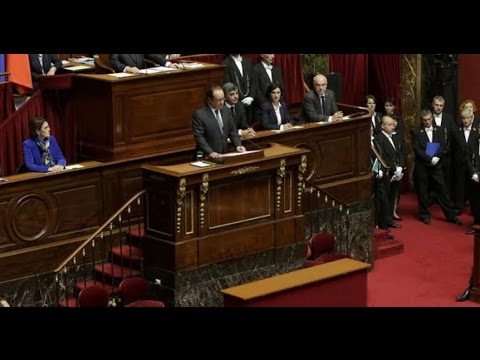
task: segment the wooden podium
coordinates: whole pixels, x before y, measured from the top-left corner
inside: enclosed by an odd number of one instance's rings
[[[74,82],[76,117],[78,128],[78,138],[77,143],[80,158],[101,161],[121,160],[150,154],[169,153],[193,149],[195,145],[192,130],[192,112],[205,103],[205,92],[210,86],[223,84],[224,66],[207,64],[202,67],[182,70],[174,70],[162,73],[115,78],[113,74],[80,74],[75,77]]]
[[[171,289],[177,289],[179,285],[173,280],[180,271],[195,269],[225,261],[274,250],[295,244],[304,245],[304,229],[302,197],[308,150],[275,144],[264,149],[264,157],[232,164],[216,165],[199,168],[188,163],[166,166],[143,165],[144,186],[148,194],[145,206],[144,269],[147,277],[162,279],[162,284]],[[298,256],[304,257],[304,246]],[[222,271],[218,269],[218,275],[222,276]]]

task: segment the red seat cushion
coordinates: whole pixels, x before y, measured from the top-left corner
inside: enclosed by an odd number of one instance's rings
[[[313,234],[313,235],[310,241],[312,250],[312,258],[316,258],[324,253],[334,251],[335,245],[335,241],[334,237],[331,233],[325,232],[320,233]]]
[[[124,307],[165,307],[165,305],[162,301],[150,300],[138,300],[140,301],[135,301],[128,304]]]

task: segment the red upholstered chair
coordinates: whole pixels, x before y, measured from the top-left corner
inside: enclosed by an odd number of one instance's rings
[[[306,259],[310,259],[312,255],[312,251],[309,243],[308,241],[306,244]]]
[[[323,254],[334,251],[335,245],[335,241],[334,237],[331,233],[324,232],[318,233],[313,234],[309,242],[310,242],[312,251],[312,258],[315,259]]]
[[[318,265],[323,264],[334,261],[347,258],[351,258],[349,256],[338,253],[328,253],[330,254],[325,254],[318,257],[314,259],[315,264]]]
[[[130,277],[132,278],[127,278],[122,281],[119,286],[119,294],[122,301],[125,307],[166,307],[162,301],[152,300],[147,299],[149,290],[149,286],[148,282],[144,279],[140,277]]]
[[[97,285],[93,285],[84,289],[80,292],[78,300],[79,304],[79,307],[107,307],[109,302],[109,294],[106,289],[102,287]]]

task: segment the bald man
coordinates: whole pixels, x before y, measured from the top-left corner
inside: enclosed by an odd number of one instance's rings
[[[311,90],[305,95],[300,120],[304,122],[323,122],[328,123],[341,120],[343,119],[343,112],[339,111],[336,102],[335,94],[332,90],[327,89],[328,83],[327,79],[323,74],[318,74],[313,79],[313,90]]]

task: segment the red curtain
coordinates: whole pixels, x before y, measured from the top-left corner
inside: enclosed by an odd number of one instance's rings
[[[401,94],[400,83],[401,79],[400,68],[401,54],[369,54],[369,87],[368,91],[376,97],[377,101],[377,110],[383,113],[384,111],[383,104],[387,98],[393,98],[396,106],[395,113],[402,114]]]
[[[14,107],[13,90],[11,82],[1,82],[0,85],[0,123],[11,115],[14,111]]]
[[[43,109],[43,103],[41,93],[37,92],[29,99],[27,103],[16,111],[7,119],[0,124],[0,144],[2,144],[0,150],[0,162],[2,169],[2,173],[4,176],[14,174],[18,166],[23,163],[22,144],[24,140],[28,137],[28,123],[30,119],[41,114]]]
[[[329,54],[329,67],[330,71],[341,75],[342,82],[341,89],[341,103],[361,106],[365,105],[364,95],[365,96],[367,81],[367,54]]]

